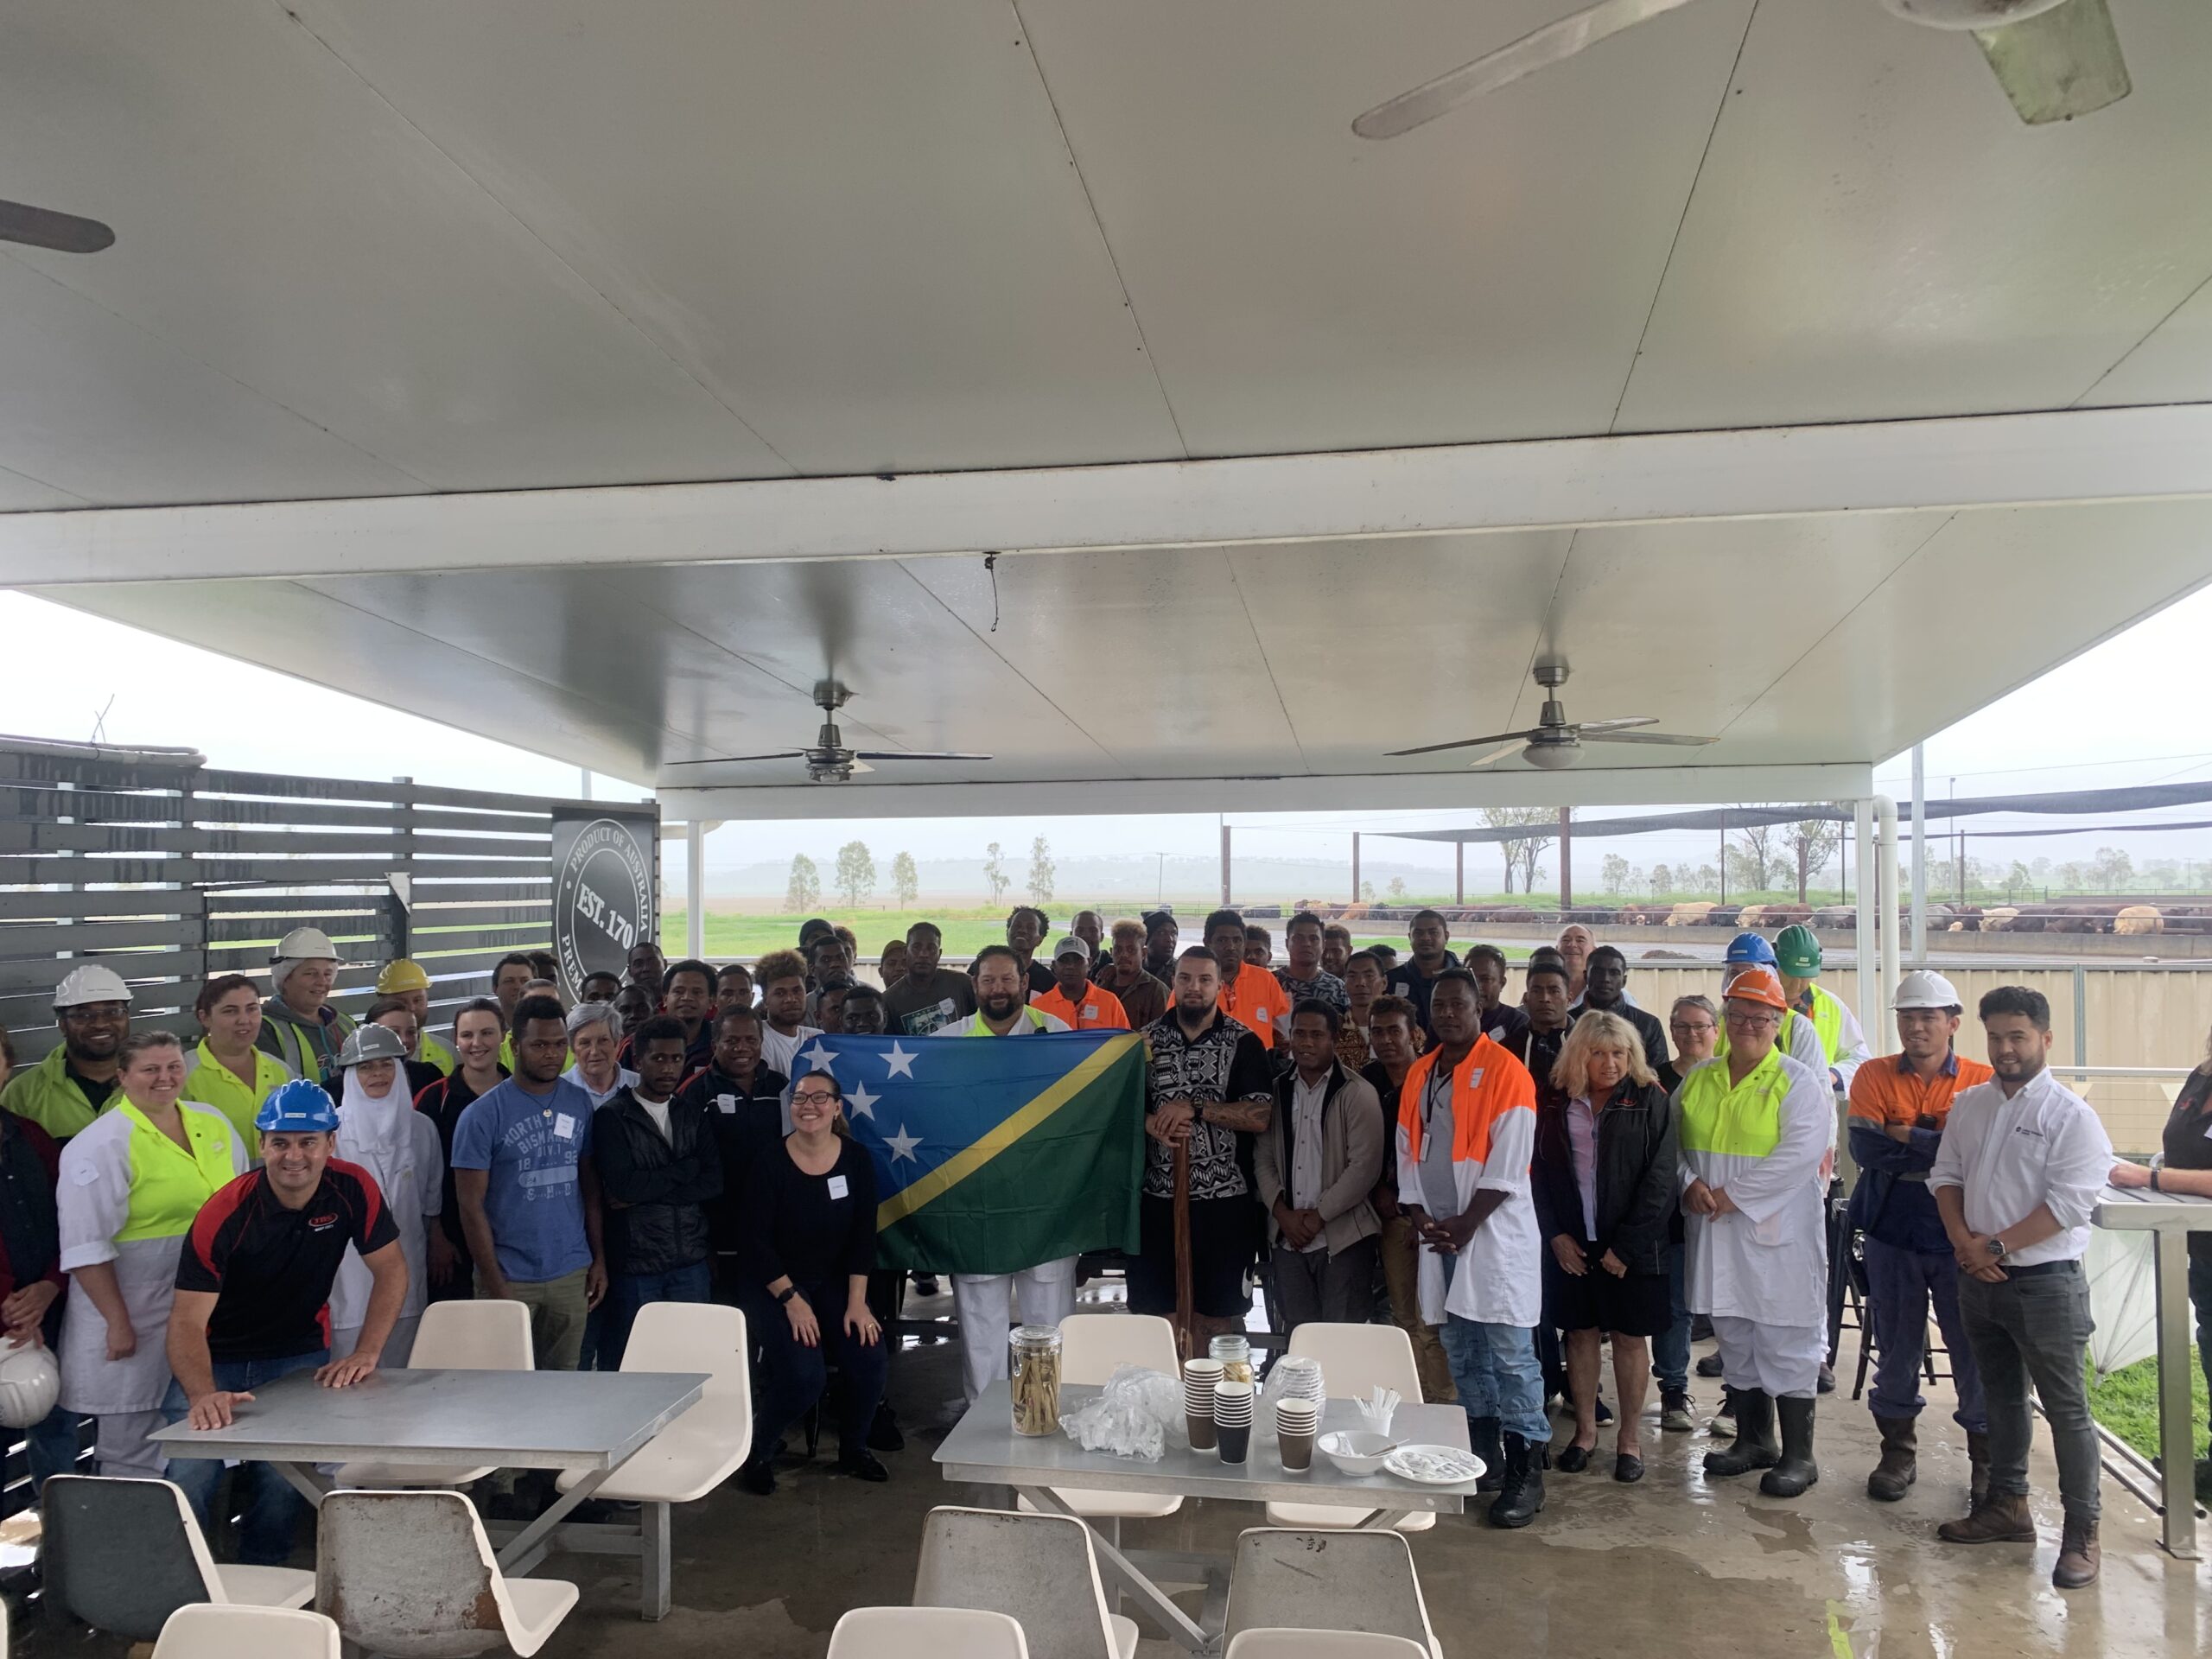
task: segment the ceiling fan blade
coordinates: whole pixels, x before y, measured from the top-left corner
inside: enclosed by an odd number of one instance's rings
[[[1516,745],[1541,734],[1537,728],[1522,731],[1494,734],[1385,753],[1385,758],[1402,758],[1489,744],[1493,745],[1509,741]]]
[[[787,750],[775,753],[663,762],[664,767],[671,769],[677,767],[729,765],[804,758],[809,752],[803,750]]]
[[[112,245],[116,238],[112,228],[99,221],[10,200],[0,200],[0,239],[63,252],[95,253]]]
[[[1601,0],[1598,3],[1532,32],[1503,48],[1391,99],[1360,115],[1351,125],[1355,134],[1367,139],[1390,139],[1424,124],[1475,98],[1573,54],[1615,34],[1688,3],[1688,0]]]
[[[1717,739],[1711,737],[1639,731],[1605,731],[1586,726],[1581,728],[1580,735],[1585,741],[1618,743],[1639,743],[1684,747],[1700,747],[1713,744]]]
[[[874,768],[855,754],[847,763],[848,775],[874,772]]]
[[[889,752],[856,751],[855,759],[896,761],[903,760],[987,762],[994,758],[988,754],[947,752]]]
[[[1974,33],[1975,37],[2005,94],[2024,123],[2040,125],[2090,113],[2127,97],[2133,88],[2107,0],[2067,0],[2065,3],[2024,21]]]
[[[1576,722],[1576,729],[1584,736],[1656,724],[1656,716],[1641,716],[1581,722]]]
[[[1521,750],[1523,746],[1522,741],[1517,738],[1503,744],[1467,764],[1470,769],[1477,769],[1486,766]]]

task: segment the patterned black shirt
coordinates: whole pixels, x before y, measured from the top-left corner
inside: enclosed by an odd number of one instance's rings
[[[1273,1074],[1266,1049],[1248,1027],[1216,1012],[1208,1027],[1195,1039],[1188,1038],[1173,1010],[1145,1029],[1148,1054],[1147,1112],[1166,1101],[1185,1099],[1204,1105],[1247,1101],[1273,1102]],[[1194,1121],[1190,1141],[1190,1196],[1193,1200],[1245,1197],[1250,1191],[1240,1159],[1237,1132]],[[1174,1159],[1169,1147],[1147,1136],[1144,1192],[1152,1197],[1173,1198]]]

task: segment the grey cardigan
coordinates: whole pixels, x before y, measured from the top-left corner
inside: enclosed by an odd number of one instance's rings
[[[1380,1231],[1380,1222],[1369,1198],[1383,1166],[1385,1139],[1382,1109],[1373,1086],[1338,1064],[1333,1064],[1322,1110],[1322,1190],[1316,1206],[1325,1220],[1324,1236],[1329,1253],[1334,1255]],[[1287,1195],[1289,1182],[1287,1121],[1294,1109],[1297,1075],[1294,1070],[1275,1081],[1276,1102],[1268,1128],[1255,1138],[1254,1168],[1258,1198],[1267,1213],[1269,1243],[1277,1242],[1281,1230],[1272,1213],[1276,1200]]]

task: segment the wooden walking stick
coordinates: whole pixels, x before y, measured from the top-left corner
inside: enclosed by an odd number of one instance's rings
[[[1180,1358],[1196,1357],[1190,1213],[1190,1155],[1187,1141],[1177,1143],[1173,1149],[1173,1216],[1176,1294],[1175,1334]]]

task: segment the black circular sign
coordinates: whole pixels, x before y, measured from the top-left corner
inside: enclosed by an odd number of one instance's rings
[[[582,826],[556,874],[552,909],[555,950],[571,995],[578,995],[582,980],[596,971],[623,975],[630,950],[642,938],[650,938],[653,920],[652,872],[647,853],[631,828],[610,819],[598,817]]]

